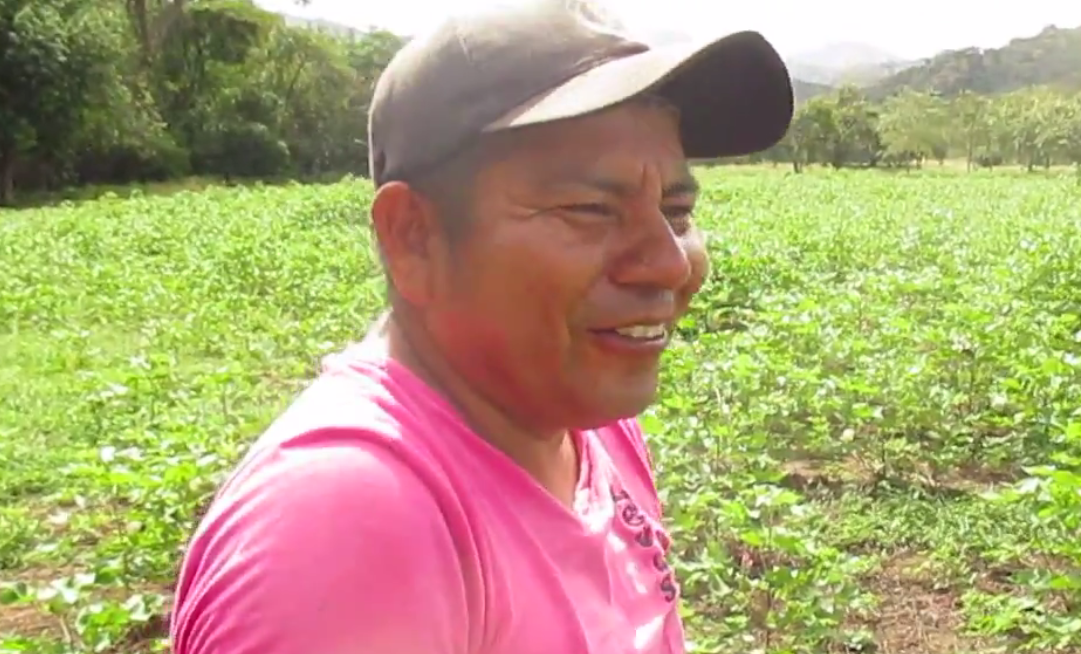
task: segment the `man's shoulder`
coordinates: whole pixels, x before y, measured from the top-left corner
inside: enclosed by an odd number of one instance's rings
[[[410,371],[379,352],[353,346],[324,358],[322,371],[267,428],[252,445],[239,469],[258,461],[277,450],[324,447],[329,443],[347,447],[388,449],[406,459],[423,459],[431,457],[436,435],[459,426],[453,413],[447,410],[445,401]]]
[[[402,427],[438,420],[445,417],[439,410],[439,398],[431,389],[403,367],[385,357],[350,348],[327,357],[324,361],[322,372],[299,394],[293,402],[271,425],[259,440],[260,444],[282,446],[310,431],[342,430],[358,432],[393,440],[399,437]]]
[[[330,370],[314,381],[270,427],[223,484],[191,540],[181,568],[173,619],[173,636],[178,652],[264,651],[295,652],[311,646],[322,651],[343,651],[358,644],[366,651],[465,651],[453,629],[467,620],[478,581],[465,575],[456,552],[474,536],[457,496],[437,471],[438,467],[407,432],[423,419],[420,407],[401,407],[392,384],[373,371]],[[436,625],[434,632],[408,630],[415,614]],[[435,590],[402,581],[403,569]]]
[[[221,488],[212,511],[241,512],[257,507],[279,514],[294,509],[302,511],[310,503],[331,507],[340,516],[370,514],[373,509],[395,514],[408,505],[412,511],[439,510],[434,502],[435,492],[409,461],[379,440],[348,437],[331,428],[312,428],[275,446],[269,446],[247,458]],[[214,521],[215,516],[208,514],[207,521]]]
[[[432,448],[433,436],[446,418],[439,412],[437,399],[425,396],[433,393],[410,376],[389,368],[385,361],[352,357],[333,360],[253,444],[220,489],[214,505],[219,508],[248,501],[254,492],[266,499],[293,493],[301,486],[331,495],[351,495],[360,502],[436,505],[419,499],[422,494],[437,499],[449,490],[440,483],[439,458]]]

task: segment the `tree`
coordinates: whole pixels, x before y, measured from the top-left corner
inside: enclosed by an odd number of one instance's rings
[[[382,30],[329,35],[303,25],[296,26],[243,0],[0,0],[0,100],[0,147],[1,199],[10,200],[16,186],[30,188],[67,183],[107,182],[113,183],[174,177],[189,173],[234,176],[320,175],[331,171],[367,174],[367,114],[374,82],[405,39]]]
[[[335,174],[367,175],[367,116],[376,79],[407,39],[384,30],[358,30],[292,21],[260,9],[250,0],[0,0],[0,195],[0,201],[10,202],[15,189],[47,188],[67,184],[102,183],[119,184],[197,174],[223,177],[306,178]],[[1081,30],[1051,30],[993,51],[971,49],[943,55],[892,76],[890,83],[866,89],[850,85],[837,89],[794,82],[798,106],[785,138],[767,152],[737,159],[738,164],[766,160],[789,163],[796,173],[815,163],[834,167],[911,165],[952,156],[965,157],[968,167],[1018,163],[1031,169],[1063,162],[1081,166],[1078,96],[1081,82],[1073,53],[1081,53]]]
[[[838,129],[834,107],[829,98],[820,96],[807,102],[797,110],[784,140],[794,171],[800,173],[807,164],[825,161],[838,137]]]
[[[0,203],[9,203],[13,197],[16,168],[21,158],[61,159],[67,154],[101,88],[112,88],[120,49],[116,40],[112,13],[92,3],[73,0],[4,0],[0,6],[0,112]]]
[[[940,97],[926,93],[906,89],[900,93],[887,99],[883,104],[879,117],[878,126],[885,154],[897,161],[906,163],[913,162],[920,168],[924,160],[931,158],[943,161],[949,150],[949,120],[948,107]]]
[[[965,90],[949,104],[948,111],[950,138],[950,146],[963,152],[966,160],[966,168],[971,171],[975,164],[977,153],[989,144],[991,137],[989,110],[989,101],[984,97]]]
[[[832,113],[832,123],[828,145],[827,163],[836,168],[857,164],[864,165],[875,165],[881,153],[881,143],[877,128],[878,112],[857,87],[849,85],[842,88],[835,94],[822,100]]]
[[[1038,164],[1049,165],[1056,141],[1055,124],[1055,107],[1059,97],[1056,92],[1046,87],[1032,87],[1013,92],[1002,97],[996,104],[999,114],[996,127],[999,142],[1004,151],[1031,170]]]

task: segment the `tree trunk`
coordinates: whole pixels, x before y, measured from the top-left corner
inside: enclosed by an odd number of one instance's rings
[[[128,0],[127,6],[132,25],[136,33],[136,38],[140,46],[142,64],[148,68],[152,60],[152,49],[147,5],[145,0]]]
[[[10,206],[14,200],[14,178],[16,158],[13,148],[7,150],[0,150],[0,206]]]

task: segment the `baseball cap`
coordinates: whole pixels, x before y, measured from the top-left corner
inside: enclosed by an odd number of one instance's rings
[[[748,154],[767,149],[784,137],[793,114],[793,90],[786,66],[774,47],[757,31],[736,31],[709,39],[657,45],[631,34],[600,4],[587,0],[507,0],[450,16],[434,29],[409,41],[392,59],[375,85],[368,123],[370,170],[375,185],[420,175],[462,151],[486,133],[517,128],[587,115],[646,93],[657,94],[679,108],[683,146],[688,159],[711,159]]]

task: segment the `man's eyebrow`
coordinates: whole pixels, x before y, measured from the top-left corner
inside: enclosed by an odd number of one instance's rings
[[[689,174],[668,185],[664,188],[662,195],[666,199],[674,196],[689,195],[696,195],[700,189],[700,185],[696,178]]]
[[[586,176],[567,180],[571,183],[592,187],[614,195],[625,196],[633,194],[634,186],[623,181],[601,176]],[[691,173],[687,172],[665,186],[662,192],[662,198],[667,199],[678,196],[695,195],[700,191],[700,184]]]

